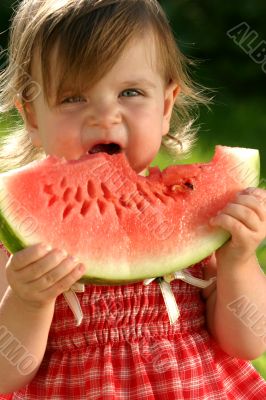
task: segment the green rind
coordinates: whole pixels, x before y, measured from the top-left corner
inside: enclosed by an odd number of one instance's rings
[[[253,149],[232,148],[228,148],[228,153],[232,152],[232,154],[235,158],[239,158],[239,163],[236,167],[240,169],[243,163],[245,167],[248,162],[249,170],[247,174],[247,170],[243,172],[246,172],[243,177],[247,187],[249,186],[256,187],[259,185],[260,181],[260,157],[259,150]],[[248,161],[242,157],[240,156],[238,157],[237,153],[238,151],[240,155],[242,150],[244,150],[247,152],[253,152],[252,156],[249,156]],[[221,146],[216,146],[219,147]]]
[[[4,188],[3,181],[0,180],[0,240],[4,245],[9,252],[13,254],[14,253],[21,250],[27,246],[26,242],[22,238],[19,232],[14,229],[7,220],[4,215],[3,208],[7,212],[10,218],[11,211],[7,209],[9,208],[5,202],[5,199],[8,198],[8,194]],[[16,219],[13,215],[13,221]],[[1,180],[1,174],[0,177]]]
[[[260,183],[260,171],[261,167],[260,162],[260,157],[258,149],[254,154],[253,161],[251,158],[251,166],[253,163],[253,168],[256,173],[257,173],[257,177],[255,178],[254,187],[258,187]]]
[[[13,254],[14,253],[19,251],[23,249],[27,246],[18,236],[16,233],[8,223],[4,217],[0,208],[0,240],[4,245],[9,252]]]
[[[254,168],[256,172],[257,170],[257,180],[255,180],[254,185],[256,187],[258,187],[260,183],[260,175],[261,169],[260,158],[259,151],[257,151],[257,155],[258,156],[254,157]]]
[[[190,250],[188,255],[183,257],[182,261],[180,263],[180,257],[175,255],[169,263],[165,264],[165,259],[162,259],[161,264],[157,263],[157,267],[155,270],[154,265],[144,265],[144,261],[142,270],[145,271],[153,270],[154,275],[142,273],[144,274],[136,276],[131,272],[131,279],[121,279],[121,272],[119,272],[117,278],[113,272],[110,277],[110,280],[105,274],[101,279],[99,271],[97,278],[90,274],[92,270],[100,271],[98,266],[91,263],[87,265],[87,272],[79,282],[86,283],[90,283],[104,285],[115,285],[133,283],[147,279],[170,274],[181,269],[188,267],[188,259],[190,265],[196,264],[203,260],[228,241],[231,236],[228,232],[221,229],[216,229],[215,232],[204,238],[201,244],[199,243],[200,248],[197,248],[197,252],[193,252],[193,257]]]

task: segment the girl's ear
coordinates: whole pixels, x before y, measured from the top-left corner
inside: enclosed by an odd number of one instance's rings
[[[167,134],[168,134],[170,128],[170,124],[172,113],[173,108],[175,103],[175,101],[180,92],[180,86],[176,83],[172,81],[168,84],[168,85],[165,90],[164,110],[163,121],[163,129],[162,134],[163,136]]]
[[[15,101],[15,106],[22,118],[27,131],[31,139],[31,141],[34,147],[41,147],[41,144],[39,136],[38,127],[36,120],[35,113],[33,105],[28,102],[23,103],[18,97]]]

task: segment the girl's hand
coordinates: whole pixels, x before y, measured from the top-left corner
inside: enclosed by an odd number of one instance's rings
[[[24,249],[12,255],[7,263],[6,268],[7,279],[10,286],[17,296],[30,307],[39,308],[43,307],[49,303],[53,303],[58,295],[69,289],[71,285],[75,283],[83,274],[85,269],[84,265],[79,263],[74,257],[68,257],[66,252],[56,249],[52,249],[42,244],[37,244]]]
[[[220,227],[230,232],[232,236],[230,240],[216,252],[217,265],[221,263],[231,265],[232,263],[241,264],[246,263],[251,259],[260,243],[266,238],[266,190],[257,188],[249,188],[238,193],[235,200],[227,205],[220,213],[210,221],[210,225]]]

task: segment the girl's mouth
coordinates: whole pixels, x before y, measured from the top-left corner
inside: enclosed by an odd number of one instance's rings
[[[94,145],[90,151],[89,149],[89,154],[94,154],[96,153],[103,152],[107,153],[111,155],[120,153],[122,150],[119,144],[113,143],[101,143]]]

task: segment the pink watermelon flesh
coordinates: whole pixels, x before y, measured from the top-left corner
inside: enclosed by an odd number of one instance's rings
[[[208,220],[234,198],[237,192],[249,186],[257,186],[259,178],[259,154],[257,150],[217,146],[213,160],[208,163],[170,166],[162,172],[156,167],[150,169],[147,177],[139,176],[132,170],[123,154],[112,155],[101,153],[87,155],[78,160],[66,161],[50,155],[45,160],[33,162],[22,168],[0,175],[0,213],[1,229],[0,238],[10,252],[14,252],[32,244],[40,242],[51,244],[53,248],[60,248],[77,257],[86,265],[86,273],[81,281],[105,284],[118,284],[138,281],[148,278],[160,276],[185,268],[205,258],[227,241],[231,235],[222,229],[209,227]]]

